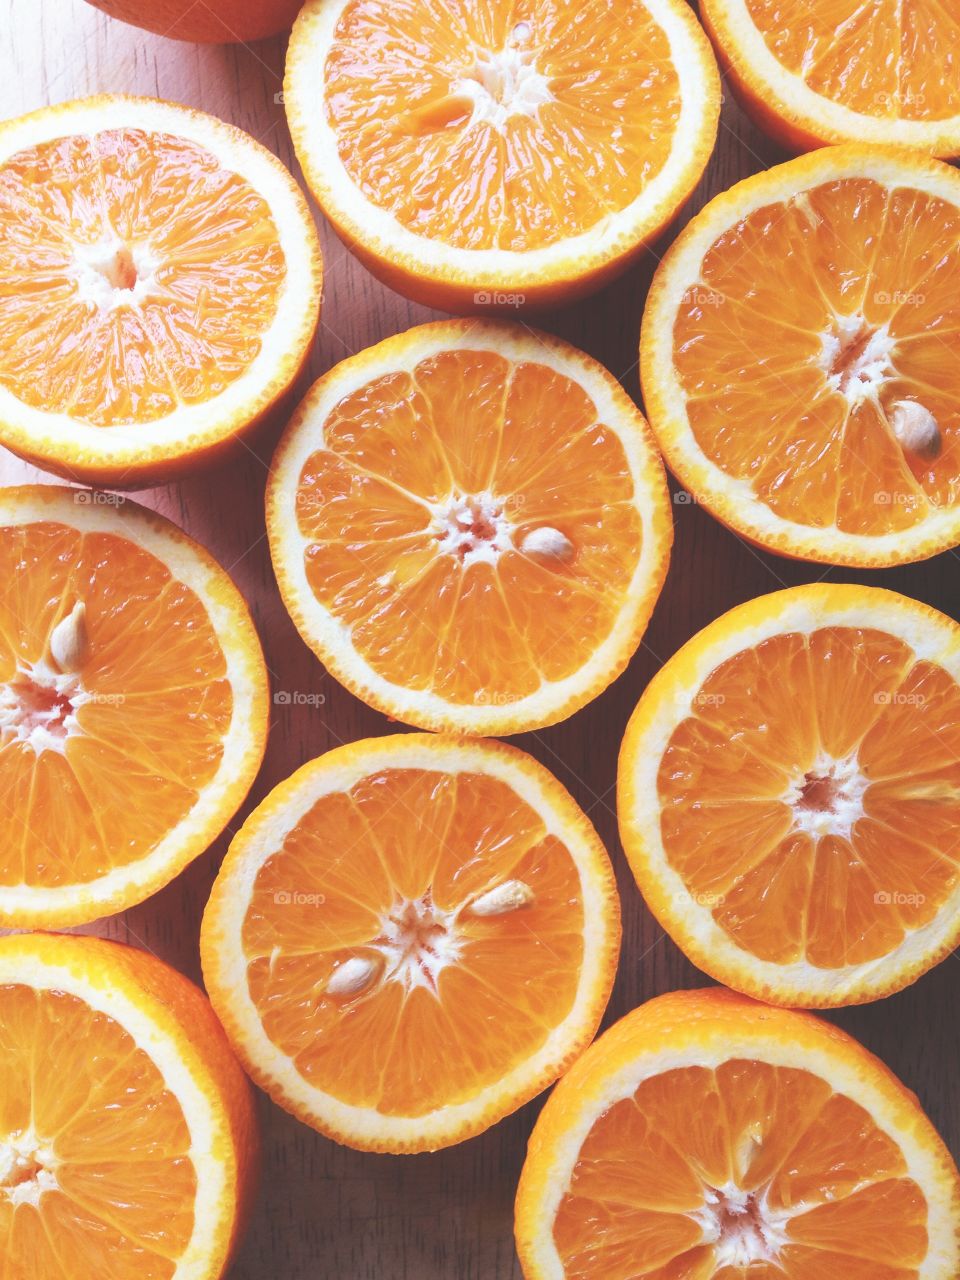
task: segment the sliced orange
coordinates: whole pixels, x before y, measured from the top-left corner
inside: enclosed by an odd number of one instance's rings
[[[870,147],[826,148],[747,179],[710,202],[677,237],[657,271],[645,309],[641,339],[641,373],[646,410],[669,465],[693,496],[733,530],[763,547],[788,556],[839,564],[876,567],[924,558],[960,541],[960,366],[954,358],[960,319],[960,174],[947,164],[910,153]]]
[[[767,132],[788,148],[805,149],[831,143],[854,141],[910,146],[945,157],[960,155],[960,67],[953,53],[960,38],[960,16],[955,5],[938,0],[701,0],[700,15],[713,40],[726,75],[749,112]]]
[[[769,1008],[722,989],[666,994],[633,1011],[599,1038],[557,1086],[534,1127],[517,1197],[517,1241],[526,1280],[955,1280],[959,1267],[960,1178],[951,1157],[916,1099],[886,1067],[847,1034],[809,1014]]]
[[[287,58],[285,102],[293,140],[309,184],[333,226],[370,270],[402,293],[447,310],[554,302],[583,294],[624,268],[673,217],[698,180],[715,145],[721,84],[709,42],[684,0],[584,0],[572,5],[536,0],[308,0],[294,27]]]
[[[259,768],[267,732],[267,678],[259,642],[244,601],[224,571],[205,550],[166,520],[116,496],[49,486],[0,489],[0,804],[0,926],[49,928],[86,922],[144,900],[207,848],[242,802]]]
[[[872,588],[820,584],[798,587],[759,598],[720,617],[681,648],[649,683],[628,725],[619,759],[618,808],[624,848],[648,906],[695,964],[728,985],[777,1004],[833,1006],[873,1000],[907,986],[955,948],[960,933],[960,626],[935,610],[895,593]]]
[[[306,357],[317,322],[322,264],[316,232],[302,193],[281,163],[248,135],[205,114],[150,99],[102,96],[52,107],[0,125],[0,443],[47,470],[88,483],[139,486],[170,478],[219,456],[287,391]]]
[[[256,1174],[257,1132],[252,1092],[206,999],[194,985],[164,963],[137,950],[98,939],[47,935],[25,935],[0,938],[0,1253],[5,1278],[28,1280],[218,1280],[224,1273],[250,1207]]]
[[[338,679],[360,697],[394,717],[425,728],[471,733],[512,733],[562,720],[598,694],[624,669],[640,640],[666,575],[672,529],[663,467],[643,418],[612,376],[593,360],[556,338],[505,322],[447,321],[414,328],[339,364],[315,384],[288,427],[274,458],[267,490],[267,524],[274,567],[285,602],[304,639]]]
[[[228,852],[204,915],[200,948],[207,991],[239,1055],[256,1082],[302,1121],[350,1146],[375,1151],[423,1151],[451,1145],[486,1129],[551,1084],[594,1036],[613,984],[620,937],[619,903],[609,858],[585,815],[550,772],[514,747],[423,734],[405,734],[352,743],[309,763],[275,789],[246,822]]]

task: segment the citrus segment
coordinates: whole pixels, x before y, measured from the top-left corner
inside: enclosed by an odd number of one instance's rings
[[[266,679],[259,643],[244,604],[223,570],[174,526],[129,502],[109,506],[93,502],[92,494],[53,487],[22,487],[0,493],[0,793],[8,816],[0,840],[0,922],[13,926],[61,925],[89,920],[144,899],[207,847],[240,803],[259,766],[266,734]]]
[[[626,664],[641,635],[665,573],[671,533],[662,470],[641,416],[607,372],[562,342],[506,324],[451,321],[412,330],[339,365],[315,385],[283,437],[273,463],[266,501],[271,552],[284,599],[303,637],[344,684],[387,713],[421,726],[471,732],[511,732],[563,718],[601,690]]]
[[[960,178],[946,165],[897,152],[866,148],[835,148],[812,154],[744,181],[710,203],[677,239],[658,271],[646,308],[641,343],[642,381],[652,426],[676,474],[716,516],[745,537],[784,554],[837,563],[879,565],[923,558],[959,540],[957,507],[960,386],[950,362],[951,335],[960,325],[956,292],[950,283],[960,263]]]
[[[350,1145],[377,1150],[420,1150],[449,1145],[484,1129],[544,1088],[592,1037],[610,992],[619,938],[619,915],[611,867],[588,821],[553,778],[522,753],[500,746],[418,734],[365,741],[327,753],[282,784],[248,820],[229,852],[203,919],[202,956],[210,996],[249,1070],[277,1100],[306,1122]]]
[[[247,1208],[254,1174],[255,1120],[250,1090],[204,997],[181,976],[156,959],[101,940],[36,935],[0,939],[0,1240],[8,1274],[44,1277],[99,1274],[114,1280],[213,1280],[223,1274]]]
[[[517,1241],[526,1280],[825,1280],[951,1280],[958,1261],[957,1213],[960,1189],[956,1167],[914,1097],[870,1054],[844,1033],[806,1014],[769,1008],[726,991],[716,989],[664,995],[627,1015],[592,1045],[555,1089],[534,1128],[517,1198]]]
[[[648,904],[697,964],[729,985],[777,1003],[829,1006],[873,999],[905,986],[928,969],[957,943],[960,878],[957,759],[960,753],[960,632],[951,620],[902,596],[869,588],[811,585],[766,596],[723,616],[683,647],[648,686],[626,731],[620,763],[620,822],[626,851]]]
[[[5,444],[52,470],[98,482],[140,483],[205,457],[261,415],[292,381],[305,355],[316,323],[320,275],[319,247],[301,196],[281,164],[239,131],[197,112],[145,99],[101,97],[56,107],[5,124],[0,134],[0,383],[0,434]]]
[[[889,0],[875,4],[859,4],[854,0],[791,0],[786,4],[769,0],[704,0],[700,13],[734,89],[758,123],[785,146],[801,149],[848,141],[883,143],[915,147],[947,158],[960,153],[960,72],[948,53],[960,34],[960,18],[938,0]]]
[[[593,0],[573,10],[538,0],[519,5],[475,0],[440,6],[429,0],[311,0],[295,25],[288,55],[285,101],[295,144],[310,185],[331,221],[370,268],[404,293],[456,310],[468,305],[503,305],[502,290],[521,304],[584,292],[624,265],[675,213],[700,177],[716,137],[720,85],[709,45],[686,6],[673,0],[630,0],[616,12]]]

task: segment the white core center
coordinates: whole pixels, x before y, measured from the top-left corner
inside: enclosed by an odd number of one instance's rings
[[[707,1190],[704,1208],[695,1215],[704,1232],[704,1242],[715,1245],[715,1263],[717,1271],[727,1267],[748,1267],[757,1262],[775,1262],[781,1248],[786,1241],[786,1226],[790,1215],[772,1212],[763,1194],[745,1192],[732,1182],[722,1188]]]
[[[476,495],[455,496],[446,503],[437,505],[433,510],[432,531],[437,538],[442,552],[458,557],[465,568],[478,562],[495,564],[500,554],[512,547],[511,526],[503,510],[503,504],[487,491]]]
[[[74,252],[74,277],[77,283],[79,298],[101,310],[113,310],[123,306],[137,305],[156,290],[156,274],[161,261],[148,246],[141,244],[129,245],[119,239],[94,245],[77,245]]]
[[[794,780],[783,798],[793,811],[794,830],[808,834],[815,838],[831,835],[848,839],[855,824],[864,814],[863,797],[869,783],[861,771],[855,754],[840,760],[821,754],[807,772]]]
[[[421,986],[435,994],[440,972],[459,957],[460,945],[454,930],[455,915],[436,906],[428,890],[421,899],[398,901],[381,922],[381,934],[369,945],[383,955],[383,981],[399,981],[407,992]]]
[[[0,686],[0,739],[4,744],[12,738],[30,744],[37,756],[47,749],[64,753],[67,739],[81,730],[75,713],[91,696],[82,689],[79,677],[73,672],[58,672],[44,660],[18,671],[13,678]]]
[[[37,1206],[44,1192],[56,1189],[58,1185],[54,1170],[56,1161],[53,1151],[48,1147],[39,1143],[35,1135],[30,1132],[0,1142],[0,1195],[15,1207],[22,1204]]]
[[[520,22],[515,26],[508,46],[498,52],[478,51],[474,68],[451,86],[453,97],[468,99],[472,106],[471,123],[487,123],[501,132],[512,116],[535,116],[540,106],[554,99],[548,81],[535,67],[533,53],[527,46],[531,33],[528,23]]]
[[[821,366],[827,374],[827,380],[832,389],[843,395],[851,407],[855,407],[868,398],[877,396],[884,383],[897,374],[892,359],[895,343],[885,326],[872,327],[862,315],[835,316],[832,330],[822,335]]]

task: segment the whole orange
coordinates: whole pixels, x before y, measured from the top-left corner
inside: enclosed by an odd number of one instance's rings
[[[186,41],[208,43],[250,42],[270,36],[290,28],[303,0],[204,0],[203,4],[192,0],[87,0],[112,17],[165,36]]]

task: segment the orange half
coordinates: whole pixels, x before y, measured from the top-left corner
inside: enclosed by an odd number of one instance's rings
[[[292,135],[309,184],[330,221],[369,268],[397,290],[446,310],[552,302],[584,293],[623,268],[673,216],[698,181],[714,145],[721,87],[709,43],[683,0],[588,0],[572,6],[547,0],[309,0],[295,24],[286,61],[285,102]]]
[[[246,134],[207,115],[150,99],[105,96],[54,106],[0,126],[0,442],[45,469],[90,483],[144,487],[220,455],[238,433],[251,427],[291,384],[305,358],[317,324],[322,263],[316,233],[302,194],[280,162]]]
[[[0,938],[0,1249],[5,1277],[39,1280],[100,1276],[105,1280],[219,1280],[225,1271],[252,1204],[258,1143],[252,1093],[205,998],[196,987],[164,963],[137,950],[98,939],[37,934]]]
[[[0,926],[54,928],[89,921],[144,900],[207,848],[241,803],[259,768],[267,732],[267,679],[258,639],[245,604],[225,572],[204,550],[163,518],[115,496],[53,486],[0,489],[0,886]]]
[[[960,370],[954,357],[960,322],[960,175],[949,165],[910,153],[870,147],[825,148],[747,179],[711,201],[679,235],[658,269],[645,307],[641,340],[641,373],[646,410],[668,463],[691,494],[729,527],[751,541],[781,554],[824,562],[876,567],[924,558],[960,542]]]
[[[696,964],[728,985],[772,1002],[813,1007],[858,1003],[887,995],[914,981],[958,945],[960,931],[960,627],[948,617],[898,594],[871,588],[820,584],[769,594],[725,614],[683,646],[648,685],[628,725],[619,759],[618,810],[624,847],[645,898],[655,915]]]
[[[618,900],[610,861],[589,822],[555,778],[527,755],[500,744],[415,734],[367,740],[336,749],[305,766],[275,790],[249,818],[228,853],[204,915],[200,949],[209,996],[249,1073],[274,1099],[307,1123],[350,1146],[377,1151],[421,1151],[447,1146],[483,1131],[551,1083],[592,1039],[612,988],[620,933]]]
[[[557,1086],[537,1120],[522,1173],[516,1207],[517,1243],[526,1280],[954,1280],[959,1263],[960,1180],[954,1162],[913,1094],[849,1035],[807,1014],[770,1008],[721,989],[666,994],[633,1011],[598,1039]]]
[[[267,524],[273,563],[284,601],[305,640],[342,684],[391,716],[425,728],[471,733],[513,733],[561,720],[602,691],[626,666],[642,635],[666,573],[672,529],[662,465],[640,414],[612,376],[594,361],[558,339],[507,322],[445,321],[412,329],[339,364],[312,388],[277,447],[267,488]]]
[[[788,148],[807,149],[829,143],[855,141],[909,146],[947,158],[960,155],[960,68],[953,53],[960,35],[960,14],[944,0],[877,0],[867,4],[846,0],[701,0],[700,12],[730,82],[759,125]]]

